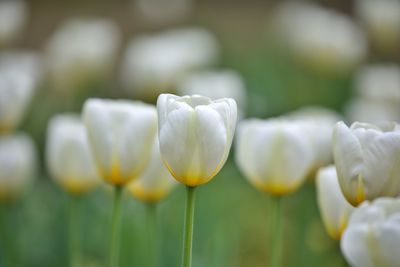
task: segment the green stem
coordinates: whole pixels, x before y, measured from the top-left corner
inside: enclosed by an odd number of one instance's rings
[[[271,263],[270,267],[282,267],[282,232],[281,209],[281,197],[274,196],[271,200],[271,216],[270,233],[272,238],[271,242],[272,250]]]
[[[79,266],[80,257],[79,226],[79,198],[75,196],[71,195],[69,197],[69,257],[70,267],[74,267]]]
[[[156,267],[158,264],[158,250],[156,246],[157,226],[157,208],[156,204],[152,203],[148,203],[146,206],[146,220],[148,249],[147,250],[147,255],[148,267]]]
[[[114,204],[112,218],[111,238],[110,259],[110,267],[118,267],[119,257],[119,245],[120,241],[121,207],[122,197],[123,187],[121,186],[115,186],[114,200]]]
[[[193,187],[187,186],[187,197],[186,202],[185,221],[184,240],[183,257],[182,266],[185,267],[191,267],[192,251],[193,229],[194,214],[195,202],[195,187]]]

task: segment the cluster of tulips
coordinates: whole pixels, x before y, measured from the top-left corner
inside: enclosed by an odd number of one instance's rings
[[[49,122],[47,144],[47,165],[51,175],[71,196],[71,225],[74,229],[74,206],[77,198],[94,188],[102,180],[114,187],[114,202],[110,246],[110,266],[118,266],[118,258],[122,194],[125,189],[134,197],[146,203],[157,203],[170,193],[178,181],[187,188],[182,266],[191,266],[196,187],[206,184],[218,174],[228,157],[237,127],[235,157],[241,171],[254,187],[271,196],[271,266],[281,266],[283,239],[282,234],[281,205],[283,197],[298,190],[308,177],[316,175],[318,201],[323,221],[330,236],[336,240],[340,240],[343,254],[352,266],[396,266],[399,261],[395,248],[400,241],[399,231],[400,201],[396,198],[400,192],[399,168],[400,132],[397,123],[384,123],[377,125],[355,122],[350,128],[340,121],[336,114],[322,109],[308,108],[273,119],[248,119],[237,122],[237,102],[229,98],[215,100],[197,95],[181,97],[169,94],[160,94],[156,106],[130,100],[88,99],[84,105],[82,116],[70,114],[57,115]],[[70,236],[71,267],[79,264],[78,239],[72,229]],[[336,167],[332,165],[332,153]],[[331,149],[333,136],[333,154]]]

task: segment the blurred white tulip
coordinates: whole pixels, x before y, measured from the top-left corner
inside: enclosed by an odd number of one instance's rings
[[[159,138],[161,155],[167,167],[176,180],[188,186],[197,186],[208,182],[221,170],[227,159],[231,146],[235,130],[237,118],[237,108],[236,103],[233,99],[225,98],[213,101],[209,98],[196,95],[180,97],[169,94],[161,94],[158,99],[157,104],[159,124]]]
[[[20,123],[37,86],[40,76],[40,60],[37,54],[25,52],[19,53],[1,53],[0,56],[0,133],[10,132],[16,128]]]
[[[381,127],[371,124],[357,122],[352,124],[350,128],[346,126],[343,122],[339,122],[335,127],[333,139],[333,148],[334,160],[336,165],[341,188],[347,200],[354,206],[356,206],[365,200],[372,200],[379,197],[387,196],[394,197],[400,195],[400,166],[399,162],[400,148],[400,135],[399,126],[394,123],[387,123]]]
[[[8,44],[13,42],[19,37],[27,19],[27,15],[28,7],[24,1],[14,0],[7,0],[5,1],[0,1],[0,45]]]
[[[297,190],[302,184],[313,166],[314,160],[314,152],[307,128],[307,123],[296,121],[287,121],[274,119],[268,120],[249,119],[240,123],[238,128],[236,148],[236,161],[239,167],[246,177],[254,186],[262,191],[275,195],[284,195]]]
[[[375,100],[363,98],[355,98],[350,101],[346,106],[346,116],[350,122],[361,121],[369,123],[378,123],[384,121],[400,121],[400,103],[396,104],[391,101],[391,102],[379,100]]]
[[[400,256],[398,249],[400,246],[400,199],[382,198],[371,202],[365,202],[353,212],[350,218],[348,226],[342,237],[341,244],[341,249],[345,257],[350,265],[356,267],[398,267],[400,262]]]
[[[93,189],[100,181],[89,146],[85,127],[78,115],[70,114],[64,114],[62,115],[57,115],[50,120],[47,132],[47,137],[46,156],[48,169],[52,178],[66,190],[70,193],[79,195]]]
[[[393,50],[398,50],[400,43],[400,0],[358,0],[355,3],[355,10],[357,15],[365,26],[366,27],[373,42],[378,49],[383,52],[390,52]]]
[[[371,100],[384,101],[395,104],[400,104],[400,66],[392,64],[387,65],[372,65],[364,67],[357,73],[355,81],[355,87],[361,97],[366,98]]]
[[[284,42],[299,60],[304,64],[311,67],[315,70],[336,73],[341,73],[351,70],[364,60],[368,48],[366,39],[361,29],[348,17],[333,10],[303,2],[291,1],[293,2],[286,2],[278,8],[275,20],[278,30],[282,32]]]
[[[313,150],[314,148],[314,162],[313,167],[311,171],[311,175],[314,175],[316,171],[320,168],[328,165],[333,163],[332,146],[332,142],[333,130],[336,123],[341,120],[340,115],[336,112],[323,107],[309,106],[297,110],[286,115],[285,117],[289,119],[306,123],[308,125],[305,128],[308,132],[311,139]]]
[[[165,165],[163,164],[160,152],[158,138],[156,138],[152,148],[152,154],[149,163],[144,171],[140,177],[129,184],[127,189],[131,192],[133,196],[142,201],[152,203],[158,202],[165,198],[172,190],[177,183],[171,175]]]
[[[170,30],[162,33],[139,37],[132,40],[129,44],[124,56],[121,71],[121,80],[123,87],[135,97],[150,99],[154,99],[161,93],[174,91],[176,84],[181,77],[188,71],[205,67],[215,64],[219,56],[219,48],[218,43],[214,35],[205,29],[197,28],[188,28],[184,29]]]
[[[202,95],[212,99],[229,98],[233,98],[236,102],[238,106],[238,113],[240,118],[243,116],[246,106],[247,97],[245,84],[241,76],[236,72],[232,70],[222,70],[218,71],[201,71],[192,73],[185,76],[177,85],[179,95]]]
[[[340,188],[335,166],[333,165],[320,169],[317,174],[317,197],[319,209],[322,217],[323,222],[328,233],[334,240],[339,240],[348,223],[349,217],[354,208],[346,201]]]
[[[149,22],[157,24],[162,24],[180,21],[189,15],[193,8],[194,4],[194,0],[133,0],[136,6]]]
[[[140,176],[149,162],[152,147],[157,131],[157,112],[154,106],[139,102],[120,100],[88,99],[85,104],[83,111],[84,122],[87,128],[90,146],[100,175],[107,182],[114,185],[124,185]]]
[[[112,21],[105,19],[87,19],[72,19],[64,23],[54,34],[49,41],[46,48],[47,62],[50,81],[55,89],[66,91],[80,89],[85,86],[96,81],[106,79],[111,75],[120,43],[121,36],[117,25]]]
[[[29,185],[34,178],[36,170],[37,160],[35,147],[30,137],[24,134],[17,134],[3,137],[0,137],[0,200],[5,201],[12,200],[18,197]]]

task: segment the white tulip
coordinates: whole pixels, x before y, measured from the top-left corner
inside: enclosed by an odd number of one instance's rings
[[[63,90],[67,91],[76,88],[80,88],[88,83],[110,76],[120,42],[120,34],[119,30],[114,22],[106,19],[71,19],[61,26],[51,38],[47,46],[47,60],[50,79],[54,88],[58,90]]]
[[[134,39],[129,43],[125,54],[123,60],[120,78],[124,88],[133,95],[137,97],[151,99],[156,97],[161,93],[174,91],[179,78],[188,71],[205,67],[212,65],[217,61],[219,50],[217,41],[213,34],[204,29],[198,28],[188,28],[184,29],[170,30],[157,34],[142,36]]]
[[[129,184],[127,189],[131,192],[133,196],[142,201],[151,203],[159,201],[166,197],[172,190],[176,184],[176,182],[162,161],[159,145],[158,138],[155,138],[155,141],[153,145],[151,158],[149,163],[142,175],[138,179],[133,181]]]
[[[346,198],[351,204],[355,206],[366,200],[372,200],[379,197],[386,196],[394,197],[400,194],[400,165],[398,163],[400,152],[400,135],[399,126],[395,124],[385,124],[382,128],[371,124],[357,122],[348,127],[343,122],[339,122],[335,127],[333,145],[334,160],[336,165],[341,188]]]
[[[86,192],[95,187],[100,181],[88,143],[86,130],[79,116],[71,114],[57,115],[51,119],[48,127],[46,152],[47,166],[53,179],[69,192],[73,194],[81,194]]]
[[[239,117],[243,116],[246,106],[246,88],[242,77],[236,72],[232,70],[221,70],[219,71],[201,71],[192,73],[186,76],[179,82],[177,87],[180,95],[202,95],[213,99],[228,98],[232,98],[237,102]]]
[[[400,1],[396,0],[357,0],[355,3],[355,10],[357,15],[366,27],[375,46],[382,51],[393,50],[397,51],[400,40]]]
[[[26,1],[9,0],[7,1],[0,1],[0,45],[4,44],[8,44],[14,41],[18,38],[25,23],[27,18],[27,6],[25,2]]]
[[[148,163],[151,153],[151,149],[157,130],[157,112],[154,106],[145,104],[140,102],[117,100],[88,99],[84,105],[83,114],[84,121],[88,131],[89,141],[94,158],[101,176],[106,182],[116,185],[123,185],[140,176]]]
[[[398,249],[400,246],[400,199],[382,198],[371,202],[365,202],[353,212],[350,218],[348,226],[342,237],[341,244],[341,249],[345,257],[351,266],[358,267],[398,267],[400,262],[400,255]]]
[[[340,188],[335,166],[329,166],[319,170],[317,174],[317,196],[319,209],[326,229],[329,235],[335,240],[339,240],[348,223],[349,217],[354,208],[346,200]]]
[[[2,53],[0,56],[0,133],[9,132],[15,129],[20,123],[31,99],[40,77],[40,71],[38,71],[40,64],[39,58],[35,54],[27,53]]]
[[[355,81],[355,86],[360,96],[368,99],[380,101],[385,101],[389,103],[400,104],[400,67],[396,65],[387,64],[389,65],[372,65],[364,67],[358,72]]]
[[[362,31],[354,22],[351,18],[334,10],[302,2],[293,1],[282,5],[276,13],[278,29],[283,36],[285,43],[293,53],[302,63],[319,71],[340,72],[350,70],[363,61],[367,53],[367,41]]]
[[[394,103],[394,98],[390,101],[386,101],[363,98],[356,98],[348,102],[346,106],[346,111],[347,117],[350,122],[361,121],[369,123],[379,123],[383,121],[400,121],[400,104]]]
[[[236,152],[236,161],[239,167],[246,177],[254,186],[262,191],[276,195],[282,195],[290,193],[298,189],[305,179],[313,166],[314,160],[314,152],[307,128],[307,123],[292,121],[277,120],[273,119],[269,120],[260,120],[253,119],[244,121],[239,124],[237,137]]]
[[[311,175],[315,173],[318,169],[333,163],[332,146],[332,139],[333,131],[335,124],[342,118],[334,111],[330,110],[326,108],[309,106],[299,109],[286,115],[287,118],[289,119],[306,123],[308,125],[307,129],[312,142],[312,146],[314,150],[314,164]]]
[[[0,200],[8,200],[16,198],[20,195],[33,179],[35,174],[37,161],[35,148],[31,138],[23,134],[19,134],[2,137],[0,137]]]
[[[195,186],[206,183],[212,179],[221,169],[226,162],[232,142],[236,125],[237,117],[237,108],[236,103],[233,99],[225,98],[213,101],[209,98],[196,95],[180,97],[169,94],[161,94],[158,99],[157,104],[159,124],[159,138],[161,155],[167,167],[176,180],[188,186]]]

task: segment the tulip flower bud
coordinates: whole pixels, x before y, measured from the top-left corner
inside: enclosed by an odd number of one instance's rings
[[[400,244],[400,199],[382,198],[371,202],[364,202],[362,205],[355,209],[350,218],[348,226],[343,234],[341,242],[341,249],[345,257],[350,265],[356,267],[395,267],[399,266],[400,260],[400,255],[398,251]]]
[[[324,225],[329,235],[335,240],[339,240],[347,225],[350,214],[354,208],[346,200],[340,188],[335,166],[331,166],[320,169],[317,174],[317,192],[318,204]]]
[[[128,185],[128,189],[132,194],[136,198],[144,202],[148,202],[152,203],[160,201],[168,195],[176,184],[176,182],[162,162],[159,145],[158,138],[155,138],[155,141],[153,145],[151,158],[149,163],[144,171],[140,177],[132,182]]]
[[[333,146],[334,160],[336,165],[340,186],[347,200],[354,206],[356,206],[365,200],[372,200],[379,197],[385,196],[394,197],[399,195],[400,191],[400,166],[398,162],[400,151],[400,132],[397,124],[387,124],[381,127],[370,124],[357,122],[352,124],[350,128],[346,126],[343,122],[338,122],[335,128],[333,139]]]
[[[159,138],[161,154],[164,162],[175,179],[188,186],[197,186],[208,182],[221,170],[227,159],[232,142],[236,125],[237,117],[237,109],[236,102],[232,99],[226,98],[213,101],[209,98],[196,95],[180,97],[169,94],[161,94],[158,99],[157,104],[159,123]]]
[[[72,19],[66,22],[55,33],[48,42],[46,49],[46,53],[50,80],[54,89],[61,91],[66,91],[79,89],[105,79],[110,76],[114,64],[120,41],[120,33],[116,24],[112,21],[105,19],[87,19]]]
[[[20,123],[27,107],[34,93],[34,90],[38,82],[40,74],[38,70],[40,64],[39,59],[35,54],[26,52],[18,54],[12,53],[1,53],[0,56],[0,134],[13,131]]]
[[[238,127],[237,143],[236,160],[239,167],[246,177],[254,186],[262,191],[276,195],[284,195],[297,190],[304,181],[307,175],[313,166],[314,160],[314,152],[307,128],[307,124],[299,121],[261,120],[252,119],[243,121]]]
[[[27,136],[23,134],[16,134],[18,135],[0,137],[0,199],[5,201],[14,199],[20,195],[28,185],[34,177],[37,161],[35,148],[31,139]]]
[[[84,121],[88,133],[90,146],[100,175],[107,182],[114,185],[123,185],[140,176],[148,163],[150,157],[151,149],[157,130],[157,112],[154,106],[139,102],[119,100],[88,99],[84,105],[83,114]]]
[[[97,173],[89,146],[85,127],[78,116],[70,114],[66,115],[58,115],[51,119],[48,129],[47,138],[47,149],[46,151],[47,165],[52,178],[71,194],[82,194],[97,186],[100,180]]]
[[[13,1],[0,1],[0,45],[10,44],[20,37],[21,31],[27,19],[28,7],[25,1],[11,0]]]

